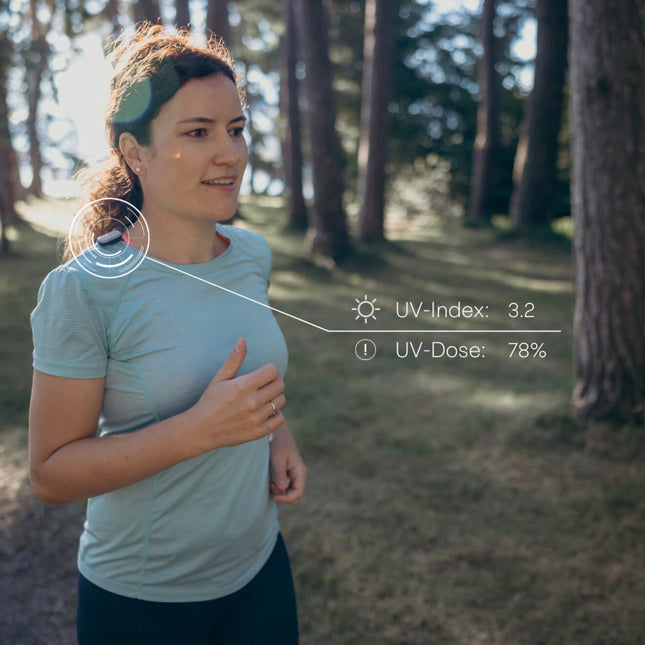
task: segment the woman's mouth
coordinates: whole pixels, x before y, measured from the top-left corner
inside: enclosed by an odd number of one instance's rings
[[[207,180],[202,181],[201,183],[208,186],[212,186],[218,188],[231,188],[235,186],[236,181],[235,177],[224,177],[220,178]]]

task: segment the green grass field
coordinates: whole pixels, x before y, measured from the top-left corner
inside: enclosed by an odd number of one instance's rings
[[[290,349],[285,412],[309,467],[308,492],[299,506],[281,508],[281,524],[292,558],[303,644],[423,644],[588,645],[645,643],[644,508],[643,429],[600,424],[584,427],[571,416],[568,401],[572,384],[572,263],[569,245],[556,238],[533,242],[497,230],[469,230],[451,222],[416,229],[400,223],[389,231],[390,242],[373,249],[361,248],[350,262],[338,268],[307,258],[301,238],[284,230],[278,201],[258,199],[242,202],[243,225],[263,232],[275,252],[270,296],[274,307],[329,329],[365,328],[361,334],[326,333],[277,313]],[[69,549],[57,549],[52,565],[73,593],[74,532],[54,530],[73,516],[80,532],[80,509],[47,509],[29,495],[26,476],[26,427],[29,392],[31,340],[28,319],[42,276],[56,264],[56,239],[21,223],[17,229],[13,255],[0,259],[0,292],[2,296],[0,386],[0,529],[5,552],[26,562],[23,567],[4,566],[24,594],[12,594],[14,605],[62,624],[60,643],[73,622],[73,605],[53,612],[41,598],[37,613],[30,606],[29,558],[39,559],[38,550],[25,544],[38,532],[70,541]],[[434,301],[443,304],[488,305],[486,320],[397,319],[395,303]],[[397,358],[407,341],[484,346],[485,359]],[[412,334],[409,330],[432,329],[563,329],[561,334]],[[366,294],[381,309],[367,325],[351,310]],[[353,348],[359,338],[371,338],[379,349],[373,361],[358,361]],[[69,205],[38,202],[21,206],[36,219]],[[510,303],[533,303],[535,319],[513,319],[508,316]],[[509,357],[509,342],[529,342],[527,358]],[[370,334],[371,329],[399,329],[400,333]],[[541,342],[547,357],[532,357]]]

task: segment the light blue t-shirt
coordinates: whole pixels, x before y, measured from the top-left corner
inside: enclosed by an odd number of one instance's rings
[[[72,261],[53,270],[43,281],[31,319],[34,341],[34,368],[45,373],[70,378],[105,378],[105,394],[99,423],[102,435],[134,431],[182,412],[196,403],[241,336],[247,340],[248,352],[239,376],[272,362],[284,376],[287,362],[287,347],[271,310],[235,294],[268,304],[267,288],[272,261],[271,251],[261,235],[235,227],[218,225],[218,231],[231,241],[229,247],[213,261],[194,265],[162,265],[149,258],[127,276],[113,280],[92,276]],[[77,562],[82,574],[98,586],[121,595],[155,601],[197,601],[221,597],[242,588],[262,567],[273,549],[278,531],[277,509],[269,494],[269,442],[266,438],[233,447],[217,449],[178,464],[138,483],[90,499]]]

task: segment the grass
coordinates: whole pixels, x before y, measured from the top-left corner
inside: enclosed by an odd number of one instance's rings
[[[398,226],[378,249],[359,247],[355,257],[342,267],[329,267],[305,258],[301,238],[285,231],[278,201],[266,199],[242,203],[243,225],[262,231],[275,251],[271,293],[273,306],[329,329],[364,327],[362,334],[328,334],[276,313],[290,348],[286,413],[310,469],[307,496],[296,508],[281,508],[281,522],[291,556],[298,597],[302,644],[317,644],[632,644],[645,642],[643,547],[645,477],[639,461],[643,453],[642,429],[602,424],[583,426],[570,414],[573,294],[570,250],[567,244],[530,241],[488,229],[464,229],[453,223],[420,230]],[[55,241],[21,224],[12,257],[0,259],[2,362],[0,414],[4,421],[0,467],[24,480],[26,406],[29,390],[31,344],[27,319],[41,278],[55,262]],[[468,303],[489,306],[486,320],[397,319],[396,302]],[[418,341],[485,345],[483,359],[396,358],[396,342]],[[410,334],[409,329],[557,328],[562,334]],[[545,343],[547,358],[509,358],[509,341]],[[379,348],[375,359],[365,363],[354,358],[354,343],[361,337],[372,338]],[[356,299],[376,298],[377,322],[354,321]],[[534,304],[535,318],[518,322],[508,316],[510,302]],[[376,328],[407,330],[394,334],[370,334]]]

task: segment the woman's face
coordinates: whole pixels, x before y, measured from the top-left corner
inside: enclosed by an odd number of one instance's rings
[[[150,144],[141,148],[142,169],[139,174],[143,192],[143,211],[146,216],[179,219],[185,224],[192,220],[202,223],[211,223],[231,218],[236,211],[240,186],[248,158],[248,151],[243,131],[246,121],[235,85],[228,77],[219,74],[190,80],[181,87],[171,100],[164,104],[150,125]]]

